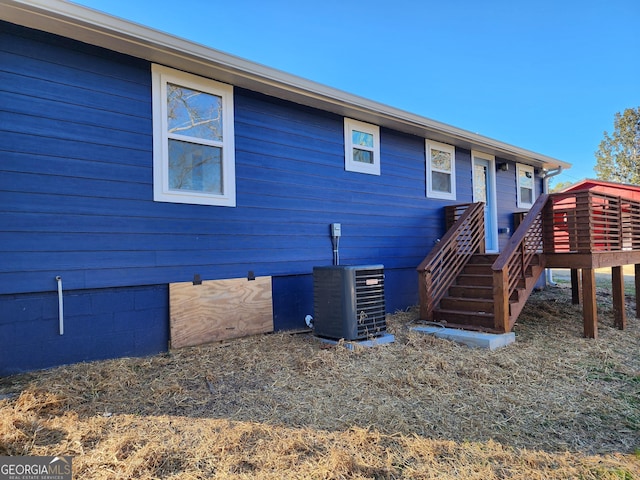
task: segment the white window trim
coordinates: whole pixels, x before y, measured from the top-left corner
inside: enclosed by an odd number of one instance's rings
[[[456,178],[455,167],[456,163],[455,154],[455,147],[451,145],[441,143],[430,140],[425,140],[426,172],[427,197],[431,198],[452,200],[456,200]],[[439,150],[451,153],[452,163],[450,175],[451,175],[451,193],[437,191],[432,190],[432,176],[431,153],[431,148],[435,148]],[[446,174],[450,172],[442,172]]]
[[[517,208],[528,209],[532,207],[536,200],[535,177],[535,171],[533,166],[526,165],[522,164],[516,164],[516,170],[517,204]],[[533,180],[532,185],[532,202],[530,203],[523,201],[521,197],[520,174],[522,172],[530,172]]]
[[[158,65],[152,64],[153,137],[153,159],[154,201],[165,202],[236,207],[234,128],[233,86]],[[177,191],[169,189],[168,147],[166,91],[168,82],[178,85],[212,94],[221,97],[223,114],[222,121],[223,126],[222,155],[222,194]]]
[[[378,125],[370,124],[348,118],[344,118],[344,133],[345,155],[345,170],[353,172],[364,173],[374,175],[380,175],[380,134]],[[356,130],[373,135],[373,148],[369,148],[358,145],[353,145],[352,130]],[[353,156],[353,148],[355,147],[359,149],[371,151],[373,154],[373,163],[370,164],[354,161]]]

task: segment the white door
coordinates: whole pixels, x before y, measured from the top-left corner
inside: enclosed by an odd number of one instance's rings
[[[495,253],[499,251],[497,221],[497,210],[495,176],[495,157],[478,152],[473,152],[473,202],[485,202],[485,247],[487,252]]]

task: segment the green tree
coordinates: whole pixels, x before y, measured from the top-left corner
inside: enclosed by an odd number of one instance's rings
[[[616,113],[614,117],[614,131],[610,136],[605,130],[604,137],[595,153],[596,161],[595,171],[598,178],[607,181],[634,184],[640,184],[640,107],[625,109],[623,113]]]
[[[554,185],[550,188],[550,192],[553,193],[559,192],[567,188],[572,185],[572,183],[568,181],[563,181]]]

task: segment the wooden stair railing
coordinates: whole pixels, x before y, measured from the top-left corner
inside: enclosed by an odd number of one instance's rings
[[[420,319],[432,321],[434,309],[445,294],[450,286],[461,272],[465,265],[474,253],[484,253],[485,230],[484,225],[484,202],[470,204],[447,231],[444,236],[417,268],[419,276]]]
[[[548,200],[548,194],[540,195],[492,266],[493,276],[495,329],[505,332],[509,332],[514,324],[519,312],[510,311],[509,300],[518,286],[528,282],[530,291],[538,278],[527,278],[527,272],[532,266],[534,258],[537,254],[540,258],[536,269],[540,272],[544,270],[545,262],[542,252],[544,235],[543,234],[543,213]],[[519,311],[524,304],[524,300],[519,307]]]

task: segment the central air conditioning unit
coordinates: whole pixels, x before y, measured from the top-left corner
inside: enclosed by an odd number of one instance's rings
[[[373,265],[357,266],[339,265],[331,266],[313,267],[314,295],[314,314],[313,327],[315,335],[332,339],[361,340],[382,335],[386,332],[386,315],[384,289],[384,265]]]

